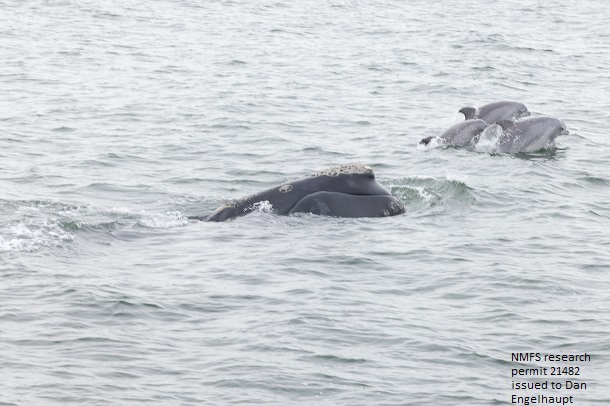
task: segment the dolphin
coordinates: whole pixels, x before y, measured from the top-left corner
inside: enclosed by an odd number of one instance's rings
[[[466,120],[477,119],[481,119],[491,125],[503,120],[514,120],[531,114],[525,105],[519,102],[507,101],[498,101],[484,105],[478,108],[470,107],[464,107],[458,111],[465,115]]]
[[[472,141],[477,139],[480,134],[488,125],[484,120],[478,119],[473,119],[460,122],[450,127],[437,137],[428,137],[421,140],[419,144],[423,145],[427,145],[434,139],[436,139],[439,145],[443,146],[464,147],[469,145]]]
[[[256,194],[229,201],[209,215],[198,217],[190,217],[203,221],[219,222],[246,215],[256,209],[257,203],[266,202],[271,204],[273,212],[280,215],[286,215],[296,213],[309,213],[328,216],[357,218],[358,217],[381,217],[398,215],[405,213],[405,207],[399,200],[391,195],[389,191],[376,181],[372,168],[363,164],[348,164],[334,167],[317,172],[307,177],[282,184]]]
[[[555,139],[560,135],[569,134],[566,124],[563,121],[556,118],[544,116],[536,116],[515,121],[509,120],[504,120],[497,123],[503,130],[496,144],[496,148],[499,152],[514,153],[522,152],[526,153],[539,151],[545,149],[555,149]]]

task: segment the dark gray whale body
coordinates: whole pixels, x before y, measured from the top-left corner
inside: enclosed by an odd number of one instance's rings
[[[203,217],[196,217],[200,220],[220,222],[245,215],[255,210],[259,202],[270,202],[274,213],[282,215],[297,213],[309,213],[321,215],[340,217],[379,217],[392,216],[405,213],[405,209],[402,203],[391,195],[389,191],[377,182],[373,171],[369,166],[361,164],[353,164],[334,167],[315,173],[308,177],[285,183],[256,194],[227,202],[211,214]]]
[[[465,107],[459,110],[460,113],[464,114],[466,120],[477,119],[482,119],[488,124],[494,124],[500,121],[507,120],[514,120],[518,118],[530,115],[530,113],[525,105],[519,102],[507,101],[497,101],[482,106],[478,108],[470,107]]]

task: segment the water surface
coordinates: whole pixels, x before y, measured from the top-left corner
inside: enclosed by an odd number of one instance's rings
[[[0,1],[0,276],[0,403],[8,405],[196,404],[463,405],[511,404],[511,352],[590,353],[593,361],[581,366],[588,389],[574,394],[576,405],[609,403],[610,267],[610,174],[607,124],[610,120],[610,3],[595,0],[538,2],[430,1],[137,1],[34,0],[21,2]],[[185,219],[211,211],[226,200],[246,195],[327,167],[352,162],[365,162],[408,210],[403,216],[377,219],[344,219],[299,215],[282,218],[261,210],[232,222],[210,224]],[[570,129],[554,153],[510,155],[451,149],[417,149],[417,141],[446,129],[464,105],[479,105],[496,100],[523,101],[533,113],[560,117]]]

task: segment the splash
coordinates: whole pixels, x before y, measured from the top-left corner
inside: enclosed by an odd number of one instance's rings
[[[456,173],[449,173],[445,178],[441,178],[419,175],[415,175],[404,178],[398,182],[391,186],[391,193],[402,201],[408,206],[407,212],[419,209],[428,209],[437,206],[443,208],[453,208],[466,207],[474,202],[474,190],[466,184],[468,180],[466,176]]]
[[[150,228],[155,228],[165,229],[179,227],[188,225],[188,219],[184,216],[178,211],[170,211],[163,214],[154,214],[142,212],[142,218],[136,222],[137,224],[143,227]]]
[[[58,220],[44,217],[26,217],[15,221],[15,220],[4,223],[0,226],[0,252],[13,251],[23,251],[30,252],[35,251],[42,247],[60,247],[75,240],[74,233],[64,228]]]
[[[169,211],[165,213],[154,213],[142,210],[137,211],[127,208],[104,208],[91,205],[65,204],[60,202],[42,201],[14,201],[0,200],[0,213],[6,213],[0,216],[0,252],[33,252],[45,248],[59,248],[70,249],[71,245],[88,232],[99,233],[107,233],[121,228],[136,227],[158,229],[165,229],[186,226],[189,220],[178,211]]]
[[[500,138],[502,134],[502,128],[498,125],[492,125],[488,127],[481,133],[479,138],[474,147],[475,151],[490,153],[496,153],[498,150],[497,145]]]
[[[259,201],[261,202],[254,203],[252,206],[253,211],[255,211],[265,213],[273,213],[273,208],[272,204],[268,201]]]
[[[429,142],[427,144],[420,142],[422,141],[418,142],[416,149],[422,151],[437,148],[446,147],[446,144],[440,137],[436,136],[431,138]]]

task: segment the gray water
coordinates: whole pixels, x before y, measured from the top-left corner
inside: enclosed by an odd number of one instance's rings
[[[610,3],[604,0],[514,1],[281,1],[1,0],[0,15],[0,405],[272,404],[383,405],[474,405],[511,404],[511,368],[544,364],[511,362],[512,352],[591,353],[592,361],[579,364],[588,389],[543,392],[574,397],[575,405],[610,404],[610,205],[610,138]],[[408,213],[392,218],[346,219],[300,215],[283,217],[261,210],[228,223],[201,223],[185,217],[208,213],[228,199],[250,194],[331,166],[355,162],[370,164],[381,183],[405,204]],[[459,108],[500,100],[523,101],[533,113],[559,117],[571,132],[557,140],[557,151],[526,155],[493,154],[483,151],[417,148],[418,139],[437,134],[455,121]]]

